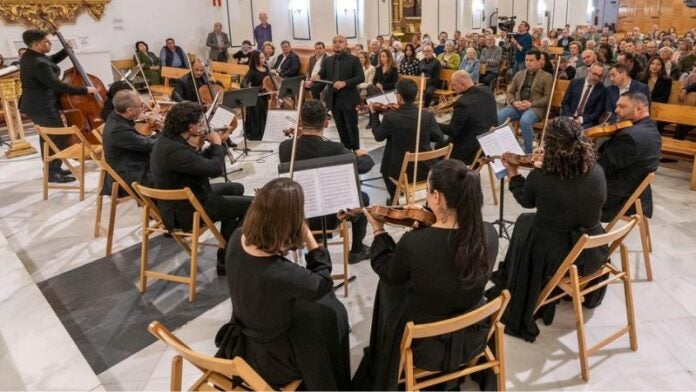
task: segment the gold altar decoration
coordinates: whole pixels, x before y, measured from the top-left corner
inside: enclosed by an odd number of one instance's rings
[[[404,42],[410,42],[412,35],[420,33],[421,28],[421,20],[422,14],[421,12],[423,0],[392,0],[392,34]]]
[[[0,0],[0,15],[6,24],[22,24],[28,27],[37,27],[46,30],[51,30],[50,26],[40,17],[43,16],[57,26],[64,22],[74,23],[77,16],[85,11],[96,20],[100,20],[104,13],[106,5],[112,0]]]
[[[6,121],[10,140],[10,148],[5,154],[7,158],[10,158],[37,153],[36,149],[25,140],[23,126],[21,116],[18,107],[18,100],[21,95],[21,82],[17,77],[0,78],[0,103],[3,105],[1,111]]]

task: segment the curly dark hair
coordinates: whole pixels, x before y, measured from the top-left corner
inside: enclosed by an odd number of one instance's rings
[[[562,179],[571,179],[585,174],[592,170],[596,163],[596,156],[593,143],[589,139],[584,136],[582,128],[572,117],[557,117],[550,121],[547,130],[544,141],[544,152],[543,173],[557,175]]]
[[[137,41],[135,44],[135,49],[136,53],[139,49],[138,48],[139,44],[143,44],[144,45],[146,49],[145,52],[148,52],[149,50],[149,46],[143,41]]]
[[[178,135],[189,130],[190,125],[199,123],[202,119],[205,111],[202,105],[192,102],[180,102],[173,106],[168,112],[165,121],[163,132],[168,135]]]

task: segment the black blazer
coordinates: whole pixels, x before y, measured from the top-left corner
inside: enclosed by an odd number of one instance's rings
[[[661,137],[654,123],[651,118],[647,117],[638,121],[634,121],[633,127],[622,130],[608,139],[600,148],[599,163],[603,168],[607,178],[607,199],[602,212],[602,221],[607,222],[614,218],[625,202],[649,173],[656,171],[659,164],[661,149]],[[641,200],[645,215],[651,218],[653,208],[652,203],[651,190],[649,186],[641,196]]]
[[[406,103],[396,110],[385,113],[381,123],[378,127],[373,123],[372,131],[376,141],[387,140],[381,164],[381,173],[398,180],[405,152],[414,152],[418,119],[418,106],[412,103]],[[441,143],[444,137],[432,113],[427,111],[423,111],[421,121],[421,129],[419,147],[419,151],[431,151],[430,141]],[[427,165],[419,166],[419,172],[424,178],[430,169]]]
[[[473,86],[463,93],[458,99],[453,109],[453,113],[449,124],[440,124],[440,128],[444,134],[448,135],[452,138],[453,148],[451,158],[460,160],[468,164],[470,164],[479,148],[479,143],[475,137],[490,130],[490,128],[497,125],[497,107],[495,99],[490,89],[486,87],[477,86]]]
[[[327,58],[319,74],[320,78],[324,80],[335,81],[344,81],[347,85],[339,91],[330,86],[325,91],[332,93],[330,97],[326,97],[330,100],[326,107],[332,110],[338,109],[349,110],[355,110],[355,107],[359,104],[360,98],[357,85],[364,82],[364,73],[358,58],[348,53],[340,53]]]
[[[156,139],[156,134],[149,137],[142,135],[135,130],[133,121],[126,119],[114,111],[106,120],[103,136],[103,151],[106,162],[119,174],[129,186],[134,181],[147,186],[151,186],[151,182],[149,158]],[[106,176],[102,194],[110,194],[113,181],[112,177]]]
[[[353,152],[345,148],[342,143],[332,141],[320,136],[308,135],[304,135],[297,140],[296,155],[296,161],[348,154],[353,154]],[[357,170],[359,174],[364,174],[370,171],[376,162],[367,154],[356,158]],[[283,163],[291,161],[292,146],[293,142],[291,138],[280,143],[279,148],[279,161]]]
[[[172,94],[172,99],[177,102],[188,101],[194,102],[198,102],[198,97],[197,92],[193,83],[191,74],[189,73],[178,79],[174,83],[174,88]],[[203,79],[199,78],[195,81],[197,86],[202,86],[202,80]]]
[[[277,69],[279,74],[284,78],[298,76],[299,74],[300,62],[300,58],[294,51],[290,51],[288,55],[286,60],[281,63],[283,57],[282,53],[277,57],[273,67],[273,69]]]
[[[616,121],[616,115],[615,113],[616,105],[620,96],[619,88],[616,86],[611,86],[606,89],[605,98],[605,112],[610,112],[612,114],[609,121],[613,122]],[[629,88],[629,91],[639,91],[645,94],[649,101],[651,101],[651,93],[647,85],[636,80],[631,80]]]
[[[213,192],[208,178],[221,176],[224,171],[224,159],[226,155],[226,150],[223,146],[213,144],[205,150],[199,153],[180,136],[167,134],[166,129],[156,142],[152,150],[150,166],[154,187],[160,189],[180,189],[188,186],[202,205],[220,205],[222,209],[225,203],[221,196]],[[158,204],[164,222],[167,228],[172,229],[177,228],[190,231],[192,225],[193,207],[187,202],[167,202],[163,201]],[[209,215],[215,215],[214,211],[207,210]],[[215,199],[221,199],[218,204]]]
[[[599,119],[605,111],[605,99],[606,87],[599,81],[593,88],[587,100],[582,116],[583,121],[582,126],[586,128],[594,126],[599,123]],[[579,106],[582,98],[583,87],[585,87],[586,79],[573,79],[570,83],[563,98],[561,110],[562,116],[567,116],[574,117],[575,113]]]
[[[23,114],[32,115],[58,114],[58,94],[87,95],[87,87],[74,87],[62,82],[59,78],[61,71],[57,64],[67,57],[66,51],[62,50],[51,56],[47,56],[28,48],[20,60],[20,78],[22,86],[22,96],[20,110]]]
[[[654,86],[650,97],[652,102],[667,103],[669,99],[671,92],[672,84],[672,80],[667,78],[658,78]]]
[[[375,71],[375,75],[373,79],[373,85],[382,84],[383,91],[389,91],[395,89],[395,85],[399,77],[398,70],[396,66],[392,66],[388,74],[384,74],[380,65]]]
[[[421,73],[425,73],[425,77],[428,78],[426,82],[426,87],[437,88],[439,84],[439,73],[441,68],[440,63],[437,59],[438,58],[434,58],[430,60],[424,59],[420,61],[419,66],[419,76]]]

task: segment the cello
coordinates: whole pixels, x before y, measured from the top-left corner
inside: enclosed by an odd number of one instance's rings
[[[58,38],[73,65],[73,67],[65,71],[63,75],[62,82],[73,86],[92,87],[96,88],[99,92],[93,94],[81,95],[60,94],[60,108],[66,117],[68,124],[77,126],[86,136],[90,143],[98,143],[97,139],[91,134],[91,130],[96,128],[105,122],[101,117],[101,113],[107,93],[105,86],[99,78],[86,72],[79,62],[74,52],[66,40],[53,23],[47,19],[45,13],[40,16],[53,30],[53,34]]]

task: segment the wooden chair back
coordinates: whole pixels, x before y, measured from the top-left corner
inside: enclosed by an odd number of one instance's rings
[[[409,175],[414,174],[409,172],[409,164],[414,164],[418,155],[418,162],[424,162],[442,159],[449,159],[454,145],[450,142],[448,145],[439,149],[430,151],[422,151],[417,154],[414,152],[406,152],[402,164],[399,177],[397,181],[395,195],[392,195],[392,205],[398,205],[401,193],[406,195],[406,204],[413,204],[415,192],[426,188],[426,181],[421,181],[416,183],[415,187],[413,186],[412,179],[409,182]]]
[[[415,324],[410,320],[406,325],[400,348],[401,356],[399,364],[399,377],[405,381],[407,391],[414,391],[462,377],[469,374],[488,369],[492,369],[499,377],[499,390],[505,390],[504,337],[503,331],[504,327],[500,321],[510,299],[510,293],[504,289],[500,296],[484,305],[465,314],[441,321],[423,324]],[[474,360],[470,361],[471,366],[466,366],[448,374],[426,372],[414,367],[413,353],[411,348],[414,340],[432,338],[457,332],[489,319],[490,325],[486,341],[488,341],[495,335],[495,344],[496,350],[495,354],[486,346],[483,352],[473,358],[476,359],[482,356],[486,358],[486,362],[476,365]],[[419,376],[423,376],[423,380],[418,381]]]
[[[645,178],[638,186],[631,195],[627,201],[626,201],[621,209],[609,224],[604,229],[608,231],[611,231],[621,218],[625,216],[628,210],[633,206],[640,203],[640,197],[647,188],[655,178],[655,172],[650,172]],[[640,216],[642,220],[643,218],[642,213]]]
[[[680,81],[672,81],[672,87],[671,85],[670,95],[667,103],[672,104],[683,104],[679,99],[680,92],[684,84]]]
[[[309,70],[309,57],[300,57],[300,63],[299,74],[302,75],[307,75],[312,70]]]
[[[237,390],[233,382],[233,377],[238,377],[245,383],[239,387],[249,390],[260,391],[270,391],[274,389],[241,357],[236,357],[232,359],[225,359],[217,358],[195,352],[158,321],[152,321],[148,327],[149,332],[179,354],[172,359],[171,391],[180,391],[182,382],[182,359],[187,361],[200,370],[203,374],[188,390]],[[295,390],[299,385],[301,381],[295,381],[286,390]]]
[[[651,114],[652,120],[657,122],[659,121],[668,123],[672,123],[684,125],[696,126],[696,110],[692,109],[685,109],[684,105],[666,104],[665,103],[651,102]],[[696,93],[692,95],[696,97]]]
[[[164,87],[168,88],[170,87],[171,79],[179,79],[184,76],[190,72],[188,69],[184,68],[162,66],[161,71],[161,76],[164,81]]]
[[[549,47],[548,50],[549,54],[550,54],[553,56],[558,56],[563,55],[563,48],[561,47]]]
[[[552,97],[551,106],[555,108],[560,108],[562,105],[563,98],[569,86],[570,82],[569,80],[560,80],[560,79],[556,81],[556,85],[554,89],[554,93]]]

